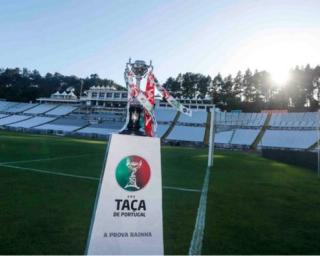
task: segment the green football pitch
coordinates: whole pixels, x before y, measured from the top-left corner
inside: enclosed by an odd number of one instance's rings
[[[84,254],[85,246],[98,184],[107,143],[102,141],[6,132],[0,132],[0,254]],[[205,229],[202,250],[202,254],[320,254],[320,180],[312,171],[264,159],[252,153],[218,151],[215,155],[214,167],[211,171],[207,201]],[[187,254],[194,229],[207,161],[207,149],[175,147],[163,147],[162,152],[164,231],[165,254]]]

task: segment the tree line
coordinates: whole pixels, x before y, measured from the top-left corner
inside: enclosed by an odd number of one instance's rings
[[[320,96],[320,65],[313,68],[308,65],[304,67],[297,67],[289,71],[289,78],[287,82],[280,87],[272,80],[271,74],[266,71],[261,71],[255,70],[253,73],[249,68],[244,72],[239,71],[235,76],[230,75],[223,77],[220,73],[213,77],[197,73],[188,72],[183,74],[179,74],[176,78],[169,77],[163,85],[176,97],[181,98],[187,98],[210,99],[212,103],[223,110],[230,110],[239,109],[250,112],[266,109],[287,109],[295,111],[314,111],[318,109]],[[80,78],[76,76],[65,76],[59,73],[48,73],[43,76],[36,70],[32,70],[15,68],[7,68],[5,69],[0,69],[0,97],[10,101],[27,102],[34,101],[40,97],[49,97],[53,92],[66,90],[69,87],[73,87],[77,95],[93,86],[113,86],[120,90],[121,86],[109,79],[100,78],[97,74],[93,74],[86,78]]]
[[[288,109],[294,111],[314,111],[318,109],[320,96],[320,65],[313,68],[308,65],[304,67],[297,67],[289,71],[289,78],[287,82],[281,86],[274,82],[270,73],[256,70],[253,72],[248,68],[243,74],[240,70],[234,77],[231,75],[224,77],[220,74],[212,77],[197,73],[190,73],[180,74],[175,78],[169,77],[164,85],[169,89],[175,97],[188,98],[197,98],[201,99],[210,98],[215,105],[223,110],[229,110],[240,109],[247,112],[254,111],[260,111],[264,109]]]
[[[25,68],[21,69],[17,68],[9,69],[11,68],[1,69],[0,67],[0,98],[10,101],[27,102],[34,101],[40,97],[48,97],[53,93],[57,91],[63,91],[71,87],[75,89],[75,94],[77,95],[93,86],[114,86],[119,89],[121,85],[115,84],[112,80],[100,78],[97,74],[92,74],[86,78],[80,78],[74,75],[66,76],[59,73],[48,73],[43,76],[36,70],[29,70]]]

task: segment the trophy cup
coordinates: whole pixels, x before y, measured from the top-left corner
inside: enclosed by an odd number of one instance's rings
[[[141,81],[146,75],[148,71],[153,69],[151,62],[148,66],[145,61],[141,60],[137,60],[132,64],[131,59],[129,61],[126,65],[125,74],[124,72],[125,80],[128,90],[128,108],[127,121],[124,129],[120,130],[120,134],[135,135],[141,136],[145,136],[145,132],[141,130],[144,111],[144,108],[138,100],[130,95],[130,87],[129,76],[130,74],[135,76],[137,89],[140,89],[140,85]]]
[[[142,164],[142,161],[137,162],[133,161],[131,161],[128,157],[126,165],[131,172],[128,183],[126,184],[125,188],[129,188],[140,189],[138,185],[137,184],[136,174],[139,170]]]

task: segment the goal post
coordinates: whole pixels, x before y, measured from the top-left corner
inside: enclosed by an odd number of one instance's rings
[[[320,109],[318,109],[317,116],[317,176],[320,177]]]
[[[210,124],[209,137],[209,141],[208,158],[208,167],[212,167],[213,166],[214,156],[214,143],[215,131],[214,127],[215,121],[215,106],[213,106],[210,110]]]

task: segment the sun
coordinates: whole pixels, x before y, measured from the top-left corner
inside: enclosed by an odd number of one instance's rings
[[[239,42],[238,46],[226,63],[226,67],[233,70],[245,70],[250,67],[251,71],[257,70],[260,71],[266,71],[271,74],[272,80],[275,86],[282,87],[290,80],[290,69],[294,68],[297,65],[303,65],[316,63],[317,49],[320,39],[316,38],[317,33],[312,30],[309,32],[299,30],[299,32],[287,30],[270,30],[256,33],[247,38],[243,42]]]
[[[271,75],[271,77],[273,81],[277,86],[281,87],[285,85],[289,78],[289,72],[287,70],[283,70],[279,69],[277,70],[272,70],[270,71]]]

